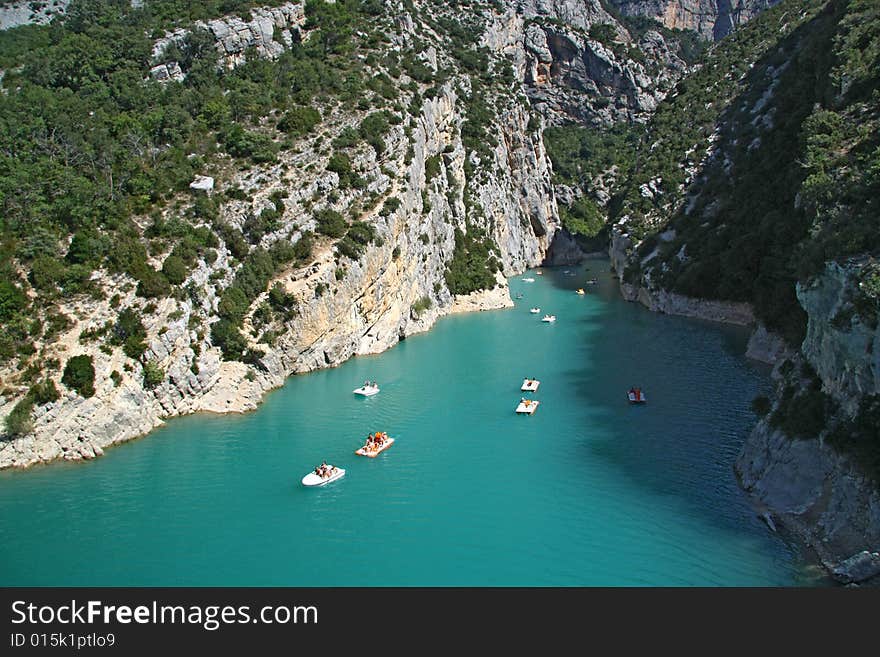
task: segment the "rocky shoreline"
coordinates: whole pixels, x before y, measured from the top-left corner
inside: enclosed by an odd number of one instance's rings
[[[119,420],[118,430],[109,441],[76,441],[81,444],[77,450],[59,441],[42,439],[32,434],[0,445],[0,469],[25,469],[40,464],[47,464],[57,460],[76,461],[90,460],[103,455],[106,448],[143,437],[165,423],[165,419],[155,416],[139,421],[126,421],[126,415],[111,411],[115,419]],[[204,412],[220,414],[243,413],[257,410],[267,393],[283,385],[287,377],[265,377],[250,382],[247,377],[248,366],[238,362],[223,362],[217,375],[216,382],[208,393],[190,413]],[[434,315],[432,321],[422,329],[428,331],[435,321],[445,315],[510,308],[514,306],[506,281],[501,277],[501,283],[491,290],[481,290],[468,295],[457,296],[449,307]],[[383,351],[396,345],[396,341],[384,347]],[[51,408],[43,413],[51,413]]]
[[[852,459],[818,439],[794,439],[771,427],[766,418],[759,421],[746,440],[734,466],[735,475],[761,517],[772,531],[782,531],[809,550],[832,578],[842,584],[880,583],[880,490]],[[857,407],[861,393],[878,390],[880,368],[867,347],[880,340],[880,333],[854,320],[851,326],[835,329],[833,319],[851,302],[853,273],[835,263],[808,288],[798,289],[798,297],[809,318],[807,336],[798,351],[757,321],[750,304],[697,299],[623,281],[629,244],[626,236],[616,235],[609,248],[613,271],[617,271],[622,295],[630,302],[638,302],[651,311],[751,327],[752,331],[744,356],[775,366],[773,375],[781,392],[780,364],[787,360],[797,363],[809,362],[818,372],[824,389],[852,413]]]

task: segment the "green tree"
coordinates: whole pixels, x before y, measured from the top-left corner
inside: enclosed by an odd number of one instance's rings
[[[75,391],[82,396],[88,398],[95,394],[94,381],[95,383],[95,371],[92,356],[83,354],[72,357],[67,361],[62,378],[62,383]]]

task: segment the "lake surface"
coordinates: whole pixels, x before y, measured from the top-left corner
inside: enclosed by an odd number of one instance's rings
[[[757,518],[737,484],[731,466],[755,418],[749,409],[752,397],[770,390],[769,368],[743,358],[748,334],[744,329],[651,313],[620,298],[605,261],[597,260],[580,267],[547,269],[531,283],[511,278],[511,295],[524,294],[514,309],[445,317],[428,333],[411,337],[380,356],[354,358],[337,368],[290,378],[284,387],[269,394],[258,411],[244,416],[191,416],[172,420],[148,437],[109,449],[104,457],[85,463],[59,463],[0,475],[0,585],[239,586],[535,585],[546,586],[643,585],[810,585],[800,557]],[[304,488],[299,480],[323,459],[347,469],[345,478],[321,488]],[[368,432],[385,430],[398,441],[375,460],[353,455]],[[365,379],[378,380],[382,392],[366,400],[351,394]],[[533,417],[513,413],[522,395],[542,402]],[[627,403],[626,390],[641,385],[649,402],[639,407]],[[541,380],[538,393],[520,393],[524,376]],[[558,316],[555,325],[539,322],[544,311]],[[598,286],[584,286],[595,275]]]

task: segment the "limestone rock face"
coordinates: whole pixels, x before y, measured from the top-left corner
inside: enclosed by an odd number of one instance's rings
[[[236,263],[221,240],[214,262],[200,261],[186,282],[194,292],[187,299],[162,298],[153,310],[144,312],[145,300],[135,297],[134,286],[124,275],[105,276],[96,283],[121,295],[116,307],[107,300],[66,301],[61,310],[78,321],[48,353],[62,361],[81,352],[92,355],[96,372],[96,394],[87,400],[72,393],[34,410],[34,433],[0,442],[0,467],[19,467],[60,458],[75,460],[99,456],[107,446],[145,434],[167,418],[199,411],[240,412],[256,409],[266,391],[281,385],[289,375],[338,365],[354,355],[380,353],[405,337],[428,329],[446,313],[508,307],[512,305],[503,276],[494,289],[454,299],[443,277],[455,250],[454,229],[480,228],[495,242],[503,274],[512,275],[542,263],[558,228],[558,214],[540,129],[529,130],[530,111],[513,100],[491,127],[498,143],[480,163],[473,152],[468,175],[460,130],[467,109],[451,83],[436,96],[425,100],[407,127],[395,125],[385,137],[386,149],[381,158],[366,145],[351,159],[369,182],[366,190],[400,202],[393,211],[384,211],[381,204],[363,212],[359,219],[373,226],[380,239],[367,247],[360,259],[341,258],[329,242],[319,242],[305,266],[284,272],[275,280],[297,299],[297,312],[287,320],[272,343],[259,342],[249,316],[242,331],[263,354],[257,366],[221,360],[220,349],[210,343],[210,323],[216,320],[219,293],[233,281]],[[305,205],[332,196],[340,209],[363,198],[364,191],[341,187],[337,173],[325,171],[327,154],[308,148],[282,152],[279,162],[242,170],[216,186],[241,188],[249,200],[229,200],[222,208],[224,222],[240,227],[248,215],[270,205],[268,197],[276,190],[285,198],[279,229],[261,238],[264,248],[281,239],[295,240],[316,225]],[[145,386],[140,364],[125,356],[119,347],[104,351],[98,342],[80,341],[81,332],[113,323],[120,307],[141,308],[147,333],[145,360],[163,369],[163,380],[153,388]],[[361,119],[347,116],[343,107],[333,129],[339,131]],[[426,161],[439,158],[440,173],[426,182]],[[0,400],[0,417],[6,417],[18,399]],[[265,298],[266,293],[251,306],[252,312]]]
[[[839,581],[846,583],[865,580],[878,574],[877,548],[880,544],[880,492],[872,481],[865,477],[849,459],[818,440],[801,440],[791,439],[762,420],[747,439],[734,467],[744,488],[758,504],[815,550],[825,565]]]
[[[526,90],[535,107],[552,124],[574,120],[595,125],[606,125],[621,120],[645,121],[659,102],[689,68],[657,31],[649,31],[637,41],[596,1],[578,2],[571,0],[523,0],[489,20],[483,38],[486,45],[509,56],[526,85]],[[604,26],[610,29],[605,44],[589,35],[592,26]],[[631,59],[628,54],[630,46],[636,48],[643,56],[642,62]]]
[[[814,367],[823,384],[823,389],[842,405],[845,412],[850,416],[856,414],[861,397],[880,393],[880,328],[873,322],[862,317],[854,310],[854,300],[859,291],[858,273],[860,268],[858,263],[846,264],[832,262],[827,264],[823,274],[807,285],[797,285],[797,297],[808,316],[807,334],[801,348],[804,355]]]
[[[158,81],[183,80],[184,74],[176,61],[161,61],[170,45],[180,45],[193,29],[207,30],[214,38],[222,67],[231,69],[246,61],[246,51],[252,49],[260,57],[274,59],[300,39],[300,31],[305,22],[304,2],[289,2],[278,7],[255,8],[251,10],[251,20],[245,21],[234,15],[207,21],[196,21],[193,28],[181,28],[167,33],[153,44],[152,59],[160,63],[150,69],[151,76]]]
[[[670,29],[688,29],[697,31],[706,38],[717,41],[734,31],[761,11],[775,4],[780,0],[610,0],[611,4],[623,14],[631,16],[641,16],[656,19]]]

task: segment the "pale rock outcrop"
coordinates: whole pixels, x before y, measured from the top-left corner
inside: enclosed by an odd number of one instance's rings
[[[41,25],[46,24],[56,18],[63,17],[71,0],[45,0],[36,2],[32,0],[17,0],[0,6],[0,31],[25,25]]]
[[[215,40],[221,66],[231,69],[245,62],[246,52],[252,49],[259,57],[274,59],[301,39],[301,29],[305,22],[304,2],[289,2],[277,7],[258,7],[250,10],[251,19],[247,22],[238,16],[232,15],[208,21],[195,21],[193,28],[181,28],[167,33],[153,44],[152,60],[158,63],[150,69],[151,76],[158,81],[181,80],[186,76],[177,62],[164,60],[169,46],[182,44],[193,29],[207,30]]]
[[[672,29],[688,29],[697,31],[707,39],[718,41],[737,29],[761,11],[775,4],[780,0],[610,0],[611,4],[623,14],[633,16],[642,16],[658,20],[665,26]]]
[[[746,357],[769,364],[774,364],[792,355],[794,351],[784,340],[781,336],[767,329],[763,323],[758,322],[756,327],[751,335],[747,346]]]
[[[621,120],[645,121],[658,103],[688,69],[686,65],[657,31],[649,31],[636,43],[627,31],[595,1],[579,2],[572,0],[522,0],[501,14],[490,16],[483,37],[484,45],[509,57],[519,77],[525,81],[527,93],[535,108],[553,124],[574,120],[596,125],[608,124]],[[608,25],[613,32],[614,44],[607,45],[587,35],[593,25]],[[632,60],[626,54],[629,46],[637,46],[645,56],[644,62]]]

